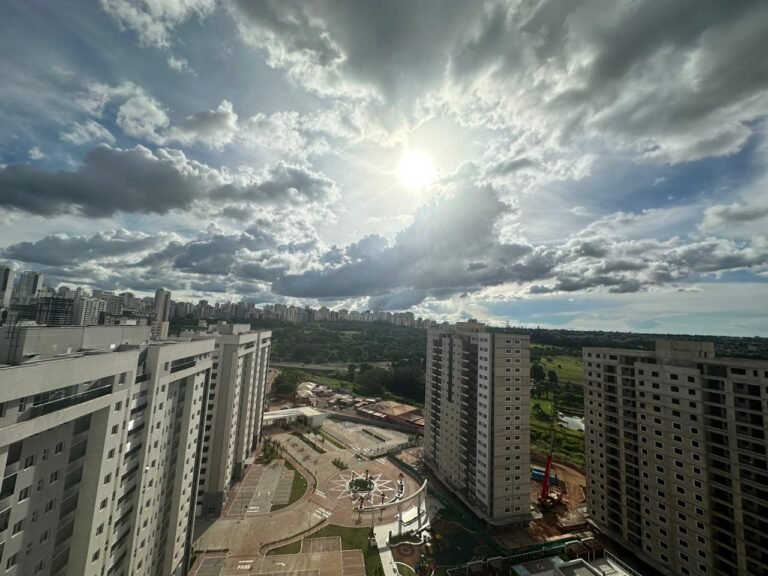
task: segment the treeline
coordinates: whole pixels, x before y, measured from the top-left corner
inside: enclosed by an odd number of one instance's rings
[[[340,387],[366,397],[394,397],[401,398],[420,405],[424,403],[425,389],[424,371],[419,364],[400,362],[394,364],[390,370],[365,363],[359,365],[350,364],[346,371],[334,372],[326,377],[314,375],[301,370],[294,370],[290,369],[282,370],[273,383],[273,389],[276,394],[285,397],[291,396],[302,381],[314,381],[320,383],[329,380]]]
[[[295,362],[307,364],[332,364],[388,362],[396,364],[422,364],[426,350],[426,330],[397,326],[381,322],[322,322],[302,324],[292,324],[270,321],[253,323],[254,328],[267,328],[273,331],[271,358],[276,362]]]

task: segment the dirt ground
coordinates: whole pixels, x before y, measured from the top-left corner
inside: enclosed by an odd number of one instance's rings
[[[579,532],[583,529],[584,517],[577,510],[586,504],[586,495],[585,491],[586,481],[584,474],[572,467],[559,462],[553,462],[551,474],[559,479],[559,485],[565,505],[542,512],[542,516],[530,522],[528,532],[534,540],[540,541],[558,537],[571,532]],[[542,486],[542,482],[532,481],[531,486],[531,503],[537,506]],[[545,462],[534,461],[535,464],[543,466]]]

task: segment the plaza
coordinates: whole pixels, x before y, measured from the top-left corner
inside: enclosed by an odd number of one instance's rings
[[[304,576],[362,576],[365,572],[364,551],[344,548],[343,538],[336,536],[314,538],[313,534],[324,529],[339,529],[366,541],[371,528],[382,525],[395,526],[397,532],[415,529],[426,523],[426,484],[421,484],[406,474],[384,456],[366,459],[359,453],[383,442],[394,447],[408,441],[406,436],[399,433],[367,425],[344,426],[327,420],[317,431],[302,427],[273,427],[265,431],[266,438],[279,448],[279,456],[271,461],[253,463],[228,496],[222,516],[214,520],[198,522],[193,549],[197,559],[190,574],[202,576],[223,576],[248,572],[261,574],[288,573]]]

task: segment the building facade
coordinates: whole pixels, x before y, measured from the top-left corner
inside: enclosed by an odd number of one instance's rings
[[[484,325],[471,321],[445,329],[432,329],[428,332],[427,349],[424,448],[424,461],[439,478],[471,507],[489,524],[500,525],[522,522],[530,518],[530,370],[529,337],[512,333],[486,331]]]
[[[203,392],[211,373],[213,339],[190,342],[149,343],[149,328],[128,327],[12,328],[0,333],[0,447],[0,566],[9,574],[29,574],[113,576],[136,574],[181,576],[186,573],[192,525],[192,502]]]
[[[42,290],[43,286],[44,275],[42,273],[33,271],[25,271],[20,274],[19,282],[15,292],[15,297],[23,301],[26,299],[34,297]]]
[[[617,540],[667,575],[768,574],[768,412],[768,361],[716,358],[714,344],[688,341],[657,340],[655,351],[584,348],[587,484],[589,520],[607,535]]]
[[[265,407],[266,383],[271,342],[271,331],[251,331],[249,325],[220,324],[214,333],[215,345],[211,380],[205,399],[199,480],[197,494],[197,515],[211,516],[220,515],[229,490],[234,483],[241,478],[248,459],[260,441]]]
[[[155,321],[162,322],[169,321],[170,316],[171,298],[171,292],[164,289],[158,289],[155,293],[155,298],[154,302],[155,308]]]
[[[12,268],[5,266],[0,266],[0,309],[7,308],[10,306],[13,291],[15,272]]]

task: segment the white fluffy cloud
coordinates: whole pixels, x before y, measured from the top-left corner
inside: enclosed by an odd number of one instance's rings
[[[139,40],[143,45],[167,48],[173,45],[172,30],[192,17],[204,18],[214,10],[217,0],[101,0],[102,7],[122,28],[129,29],[137,35]]]

